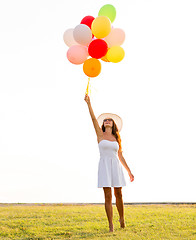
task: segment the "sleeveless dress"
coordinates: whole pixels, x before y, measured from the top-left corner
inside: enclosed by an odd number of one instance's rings
[[[98,145],[99,146],[100,158],[98,168],[98,188],[107,187],[121,187],[126,186],[126,184],[125,180],[121,163],[118,157],[118,152],[119,146],[117,141],[101,140]]]

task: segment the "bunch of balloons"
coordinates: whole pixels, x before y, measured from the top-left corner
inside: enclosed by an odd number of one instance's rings
[[[83,64],[83,70],[85,74],[89,77],[95,77],[99,75],[101,71],[101,64],[100,59],[106,62],[110,62],[117,63],[123,59],[125,54],[124,50],[121,46],[125,39],[125,34],[123,30],[119,28],[114,28],[111,24],[115,20],[116,14],[116,10],[114,6],[109,4],[106,4],[99,10],[98,17],[94,18],[93,16],[85,16],[81,21],[74,29],[70,29],[66,30],[63,36],[64,41],[69,48],[67,52],[67,57],[70,62],[74,64]]]

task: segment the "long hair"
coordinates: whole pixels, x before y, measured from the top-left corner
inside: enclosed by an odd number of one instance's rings
[[[119,150],[122,151],[121,140],[120,134],[119,133],[118,128],[116,124],[112,118],[113,124],[112,129],[112,133],[115,137],[119,145]],[[105,132],[104,122],[102,125],[102,131]]]

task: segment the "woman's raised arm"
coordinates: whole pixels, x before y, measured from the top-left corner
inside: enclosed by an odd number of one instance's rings
[[[98,139],[102,138],[103,133],[94,114],[91,104],[90,99],[90,97],[86,94],[84,99],[86,102],[88,106],[90,115],[95,129],[96,133]]]

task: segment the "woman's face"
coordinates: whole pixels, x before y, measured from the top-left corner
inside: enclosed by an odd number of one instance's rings
[[[112,127],[113,125],[113,120],[111,118],[107,118],[103,120],[104,126],[105,127]]]

